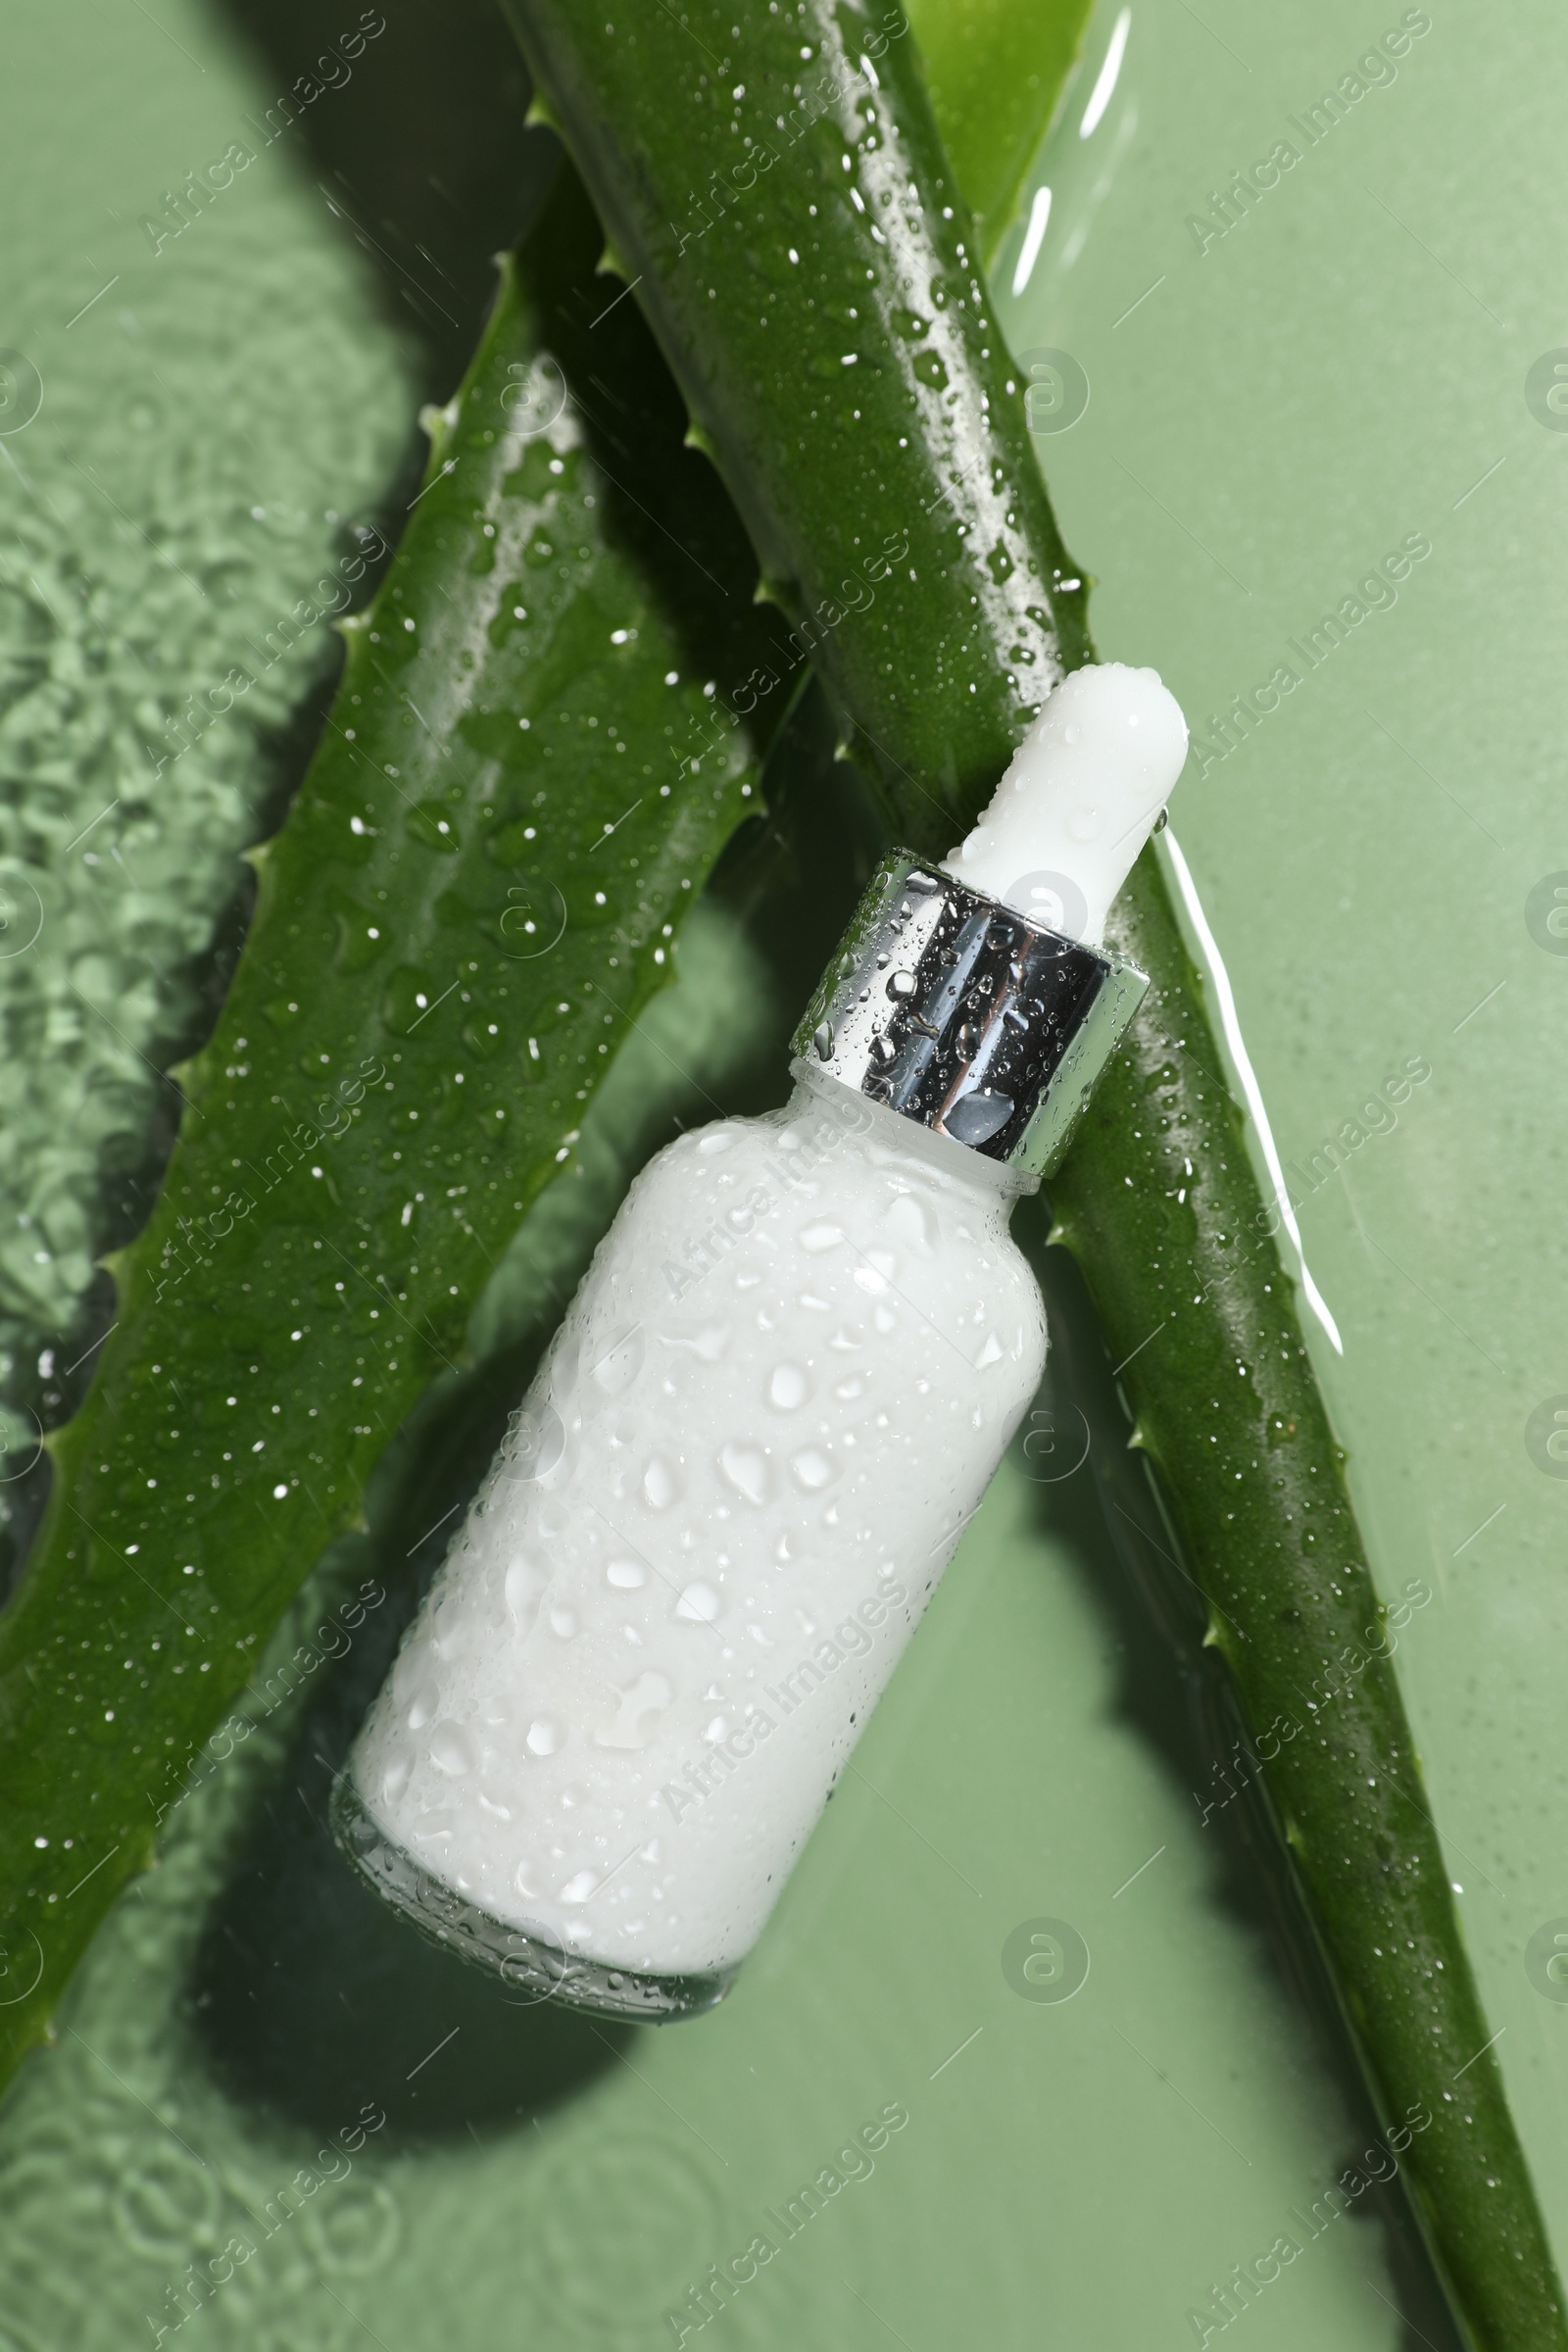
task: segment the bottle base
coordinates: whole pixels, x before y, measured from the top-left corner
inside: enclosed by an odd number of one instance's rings
[[[368,1812],[348,1767],[339,1775],[331,1797],[330,1816],[335,1841],[358,1874],[395,1910],[429,1939],[496,1976],[539,2004],[551,1999],[574,2010],[660,2025],[702,2014],[725,1998],[740,1965],[701,1975],[654,1975],[568,1951],[546,1938],[493,1917],[430,1872],[392,1839]]]

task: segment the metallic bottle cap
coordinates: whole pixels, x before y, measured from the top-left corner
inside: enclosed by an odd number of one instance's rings
[[[1083,1109],[1150,984],[1128,961],[1030,923],[1024,916],[906,853],[894,852],[880,865],[793,1040],[793,1052],[853,1091],[1020,1173],[1047,1175],[1058,1164]]]

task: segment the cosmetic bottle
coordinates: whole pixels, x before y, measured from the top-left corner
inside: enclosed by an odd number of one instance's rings
[[[1047,1341],[1039,1287],[1007,1229],[1013,1202],[1054,1166],[1146,987],[1142,975],[1100,946],[1106,910],[1182,769],[1187,729],[1156,673],[1111,664],[1073,672],[1049,697],[979,826],[943,866],[896,853],[882,863],[796,1036],[793,1098],[771,1117],[722,1120],[679,1138],[643,1171],[598,1252],[338,1779],[333,1819],[344,1851],[386,1898],[433,1936],[498,1971],[524,1995],[655,2022],[702,2011],[723,1995],[757,1937],[1041,1379]]]

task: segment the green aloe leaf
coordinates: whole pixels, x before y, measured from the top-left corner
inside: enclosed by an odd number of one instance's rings
[[[348,625],[343,678],[321,747],[281,834],[254,856],[258,901],[244,956],[215,1036],[181,1074],[189,1104],[162,1199],[146,1233],[113,1262],[119,1316],[83,1410],[52,1441],[54,1490],[32,1562],[0,1626],[0,1885],[5,1916],[0,2053],[7,2068],[42,2034],[53,2003],[114,1893],[150,1858],[158,1820],[312,1564],[333,1537],[360,1524],[370,1470],[422,1389],[462,1357],[467,1313],[524,1209],[566,1159],[628,1022],[671,972],[672,934],[758,789],[747,732],[714,724],[705,683],[765,659],[772,616],[751,604],[755,564],[708,466],[680,445],[685,420],[633,307],[596,276],[598,226],[567,174],[521,259],[510,267],[469,376],[432,425],[431,467],[397,557],[370,609]]]
[[[900,836],[938,856],[974,820],[1043,692],[1089,650],[1080,577],[1063,553],[1025,429],[1021,397],[980,277],[976,234],[940,140],[904,15],[838,0],[736,11],[713,0],[613,24],[565,0],[508,0],[522,45],[758,548],[772,594],[813,642],[815,660]],[[1158,1469],[1251,1724],[1258,1754],[1381,2108],[1459,2310],[1477,2341],[1499,2352],[1567,2345],[1560,2291],[1461,1938],[1391,1657],[1393,1646],[1235,1105],[1157,856],[1146,853],[1119,906],[1114,931],[1154,983],[1131,1046],[1054,1189],[1059,1226],[1099,1303],[1145,1448]]]
[[[1014,216],[1024,179],[1046,134],[1065,80],[1079,54],[1091,12],[1090,0],[1052,0],[1052,4],[1020,8],[1006,0],[917,0],[907,11],[925,69],[932,106],[949,158],[971,214],[983,253],[991,260]]]

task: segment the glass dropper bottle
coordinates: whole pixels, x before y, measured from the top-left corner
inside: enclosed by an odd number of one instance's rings
[[[654,2022],[696,2013],[721,1998],[755,1940],[1040,1380],[1048,1342],[1039,1287],[1007,1230],[1012,1204],[1054,1166],[1146,987],[1142,974],[1100,947],[1106,911],[1183,767],[1187,737],[1180,710],[1153,671],[1109,664],[1072,672],[1045,704],[980,824],[941,867],[896,853],[880,866],[795,1039],[795,1094],[778,1114],[719,1121],[679,1138],[643,1171],[597,1254],[350,1755],[333,1799],[339,1841],[379,1892],[428,1933],[540,1996]]]

